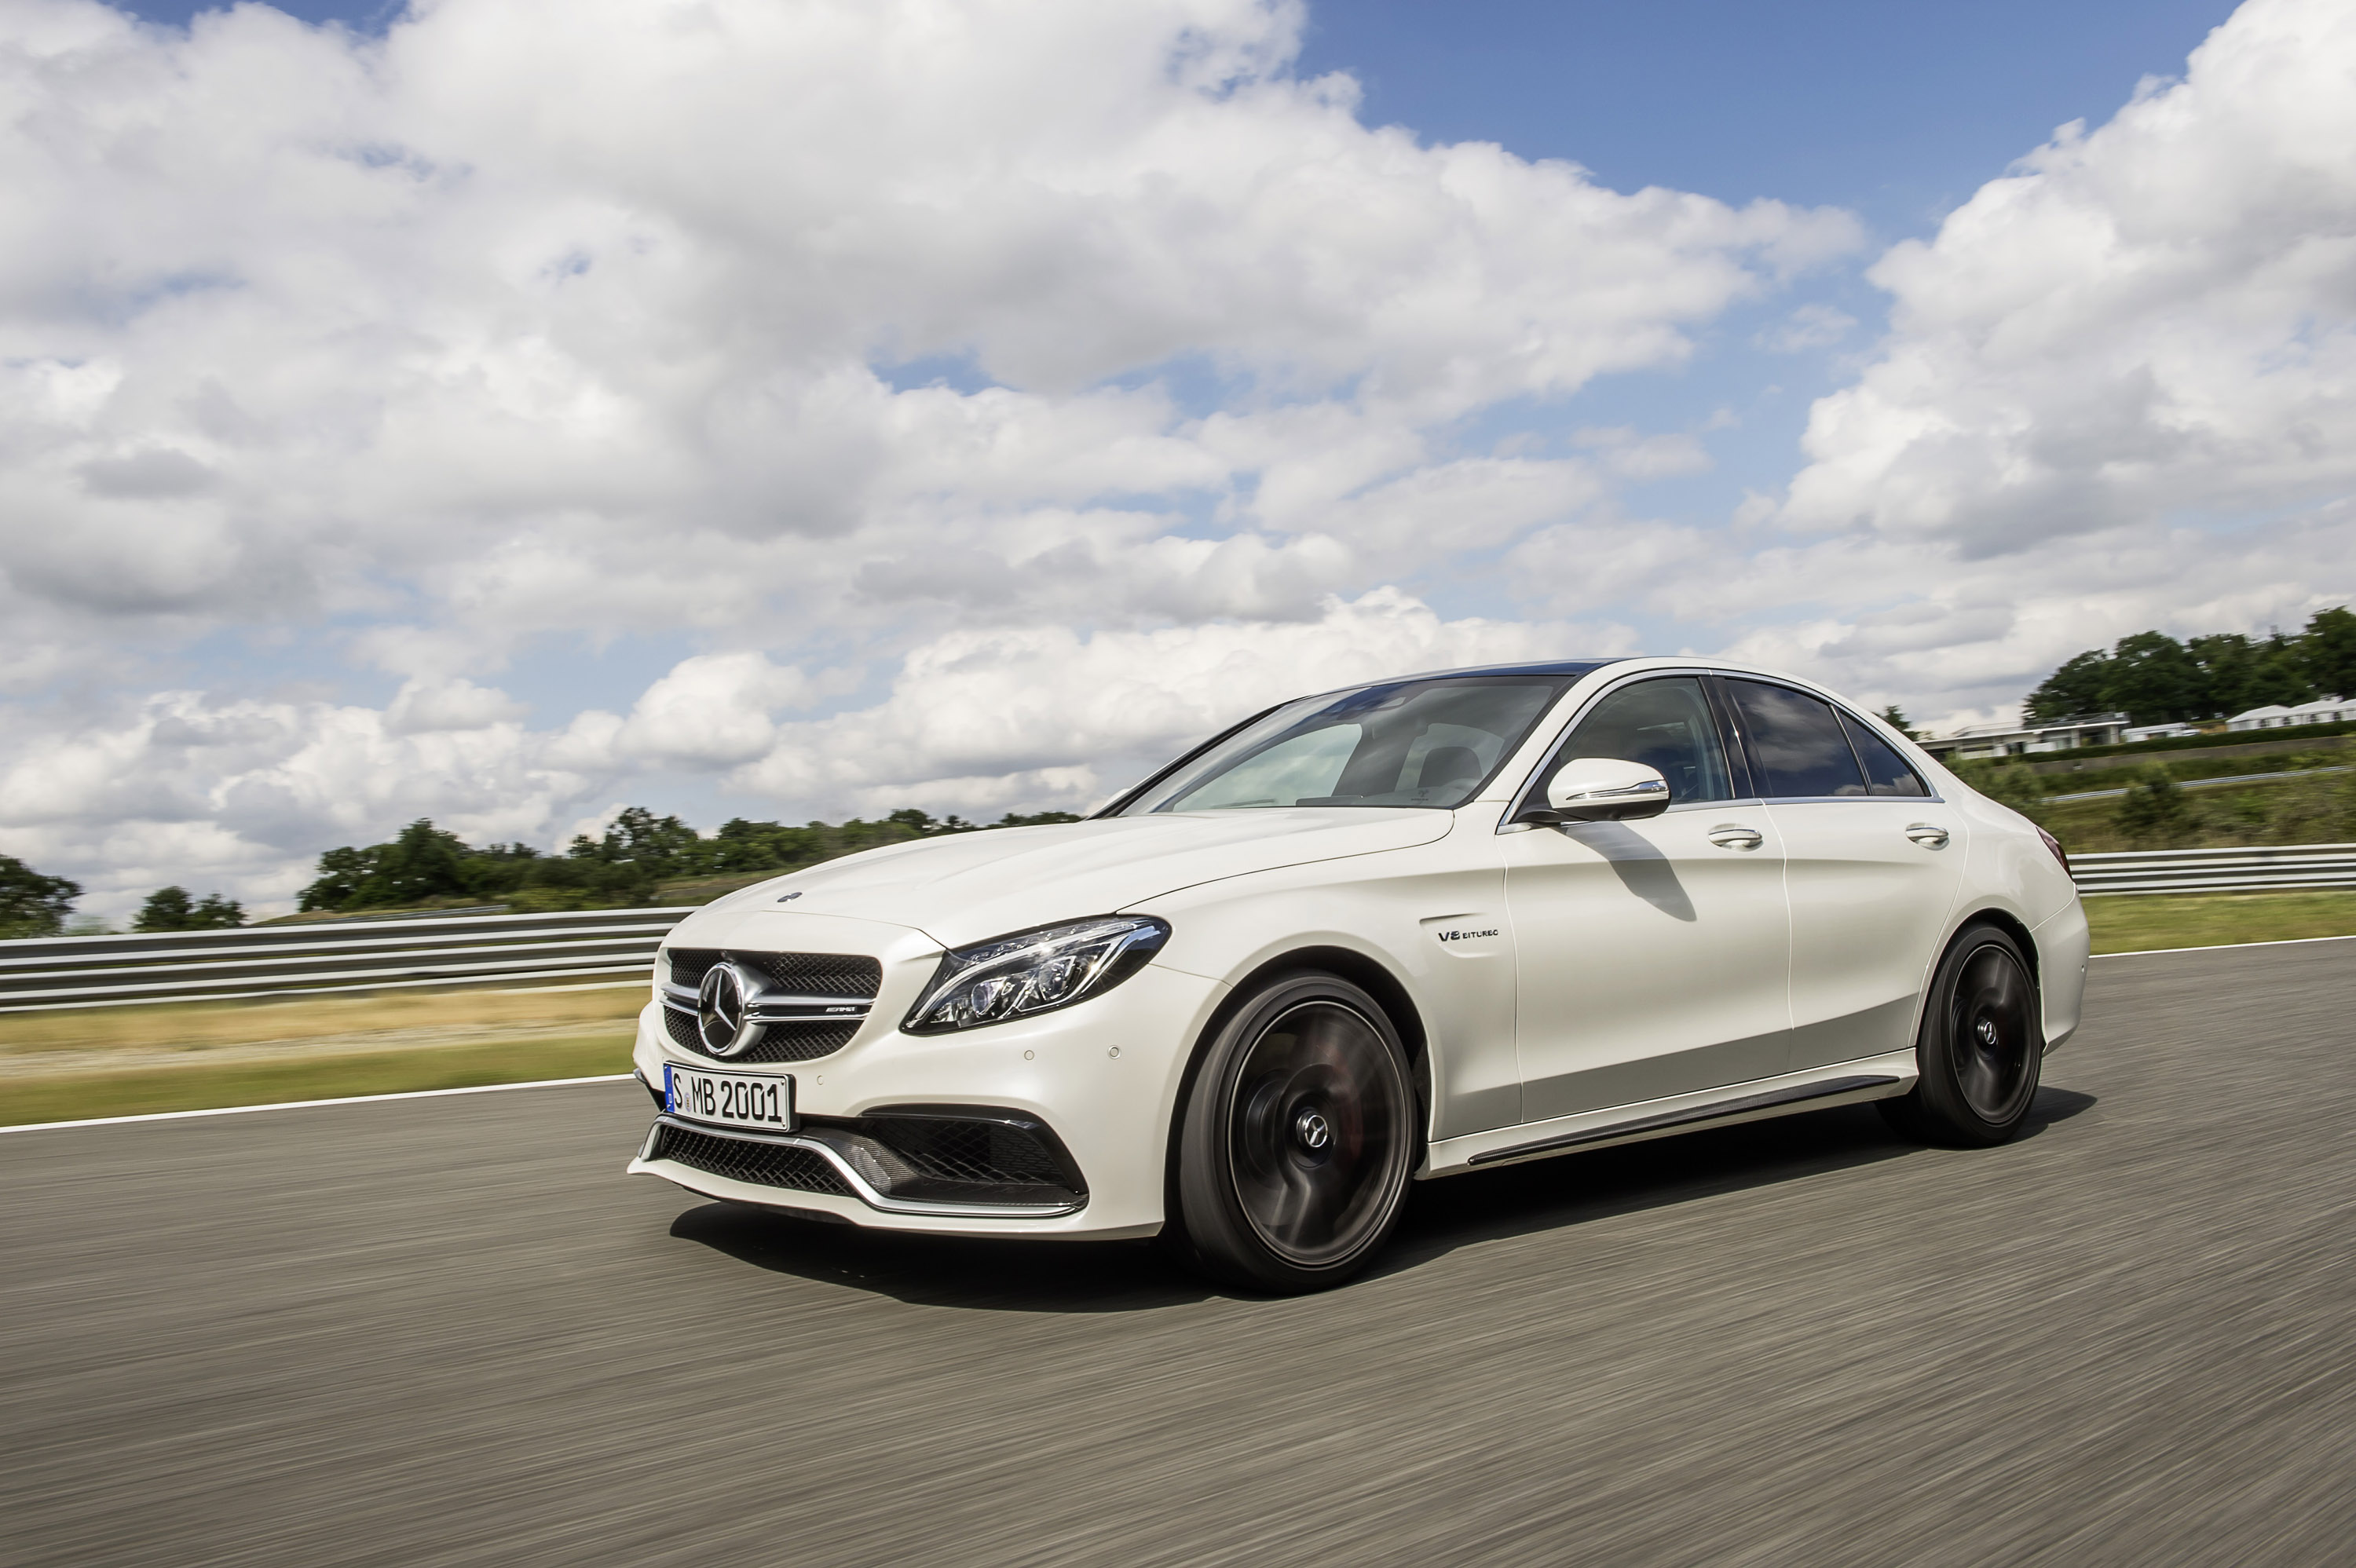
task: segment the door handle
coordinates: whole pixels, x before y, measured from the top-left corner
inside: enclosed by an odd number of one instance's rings
[[[1763,836],[1755,829],[1737,824],[1725,824],[1715,827],[1708,831],[1708,837],[1714,845],[1725,848],[1751,850],[1760,848],[1763,842]]]
[[[1905,830],[1906,837],[1918,845],[1933,850],[1943,848],[1950,842],[1950,833],[1935,824],[1917,823],[1909,826]]]

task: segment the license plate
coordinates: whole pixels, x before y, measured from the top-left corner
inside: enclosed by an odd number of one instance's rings
[[[665,1109],[671,1114],[712,1124],[772,1131],[795,1131],[794,1080],[788,1075],[760,1075],[715,1072],[665,1064]]]

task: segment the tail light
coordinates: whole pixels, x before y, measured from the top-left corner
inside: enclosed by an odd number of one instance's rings
[[[2070,863],[2063,847],[2054,836],[2041,827],[2037,829],[2040,837],[2067,874],[2071,873]]]

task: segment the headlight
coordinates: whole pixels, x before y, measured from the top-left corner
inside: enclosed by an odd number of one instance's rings
[[[1166,923],[1150,916],[1112,916],[1065,923],[1002,938],[946,954],[933,982],[902,1026],[907,1033],[934,1034],[991,1024],[1066,1006],[1111,988],[1144,965],[1166,941],[1172,929]]]

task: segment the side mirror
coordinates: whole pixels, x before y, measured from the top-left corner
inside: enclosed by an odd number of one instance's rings
[[[1542,822],[1630,820],[1654,817],[1665,811],[1670,801],[1669,784],[1658,771],[1644,764],[1616,759],[1580,758],[1567,762],[1556,772],[1547,787],[1547,810],[1524,813],[1522,820]]]

